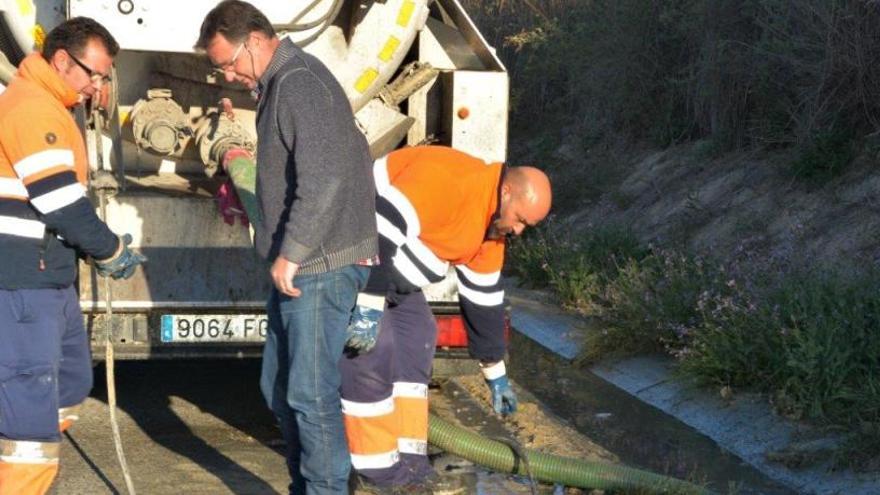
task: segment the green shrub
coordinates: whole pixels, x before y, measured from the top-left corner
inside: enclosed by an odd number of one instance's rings
[[[528,231],[520,238],[510,240],[506,266],[509,272],[519,278],[522,285],[534,288],[552,288],[562,306],[586,314],[594,314],[608,280],[616,274],[619,264],[630,259],[640,259],[647,255],[647,251],[629,230],[617,227],[597,227],[584,234],[575,236],[565,233],[557,233],[558,226],[552,225],[552,221]]]
[[[522,237],[509,239],[506,254],[505,271],[510,275],[516,276],[519,280],[520,285],[530,288],[546,288],[549,284],[549,274],[548,269],[553,250],[558,249],[546,225],[542,225],[536,228],[526,230]]]
[[[552,234],[549,228],[539,229],[510,246],[518,272],[534,274],[528,279],[552,290],[562,306],[597,318],[602,330],[589,335],[581,361],[588,362],[611,355],[666,352],[677,358],[680,373],[705,384],[766,392],[779,413],[852,432],[849,441],[837,455],[839,464],[878,468],[874,460],[880,453],[880,297],[880,272],[869,268],[855,272],[837,268],[792,269],[751,260],[745,269],[734,263],[725,265],[677,252],[643,247],[628,230],[605,226],[575,237]]]
[[[770,385],[775,378],[776,365],[785,359],[778,354],[782,337],[780,330],[780,316],[765,305],[756,305],[734,287],[735,281],[729,281],[728,290],[704,291],[697,305],[699,312],[699,322],[693,329],[688,339],[676,353],[680,361],[679,370],[701,382],[721,386],[727,385],[739,388],[756,388],[762,391],[770,391]]]
[[[591,264],[588,260],[586,255],[575,250],[565,255],[557,258],[548,270],[549,285],[557,297],[558,303],[564,308],[588,315],[595,314],[597,309],[596,300],[602,292],[604,279],[597,266]]]
[[[695,331],[688,349],[682,356],[681,370],[704,381],[757,389],[774,394],[781,412],[793,416],[844,424],[880,419],[880,328],[880,303],[877,299],[880,281],[876,273],[855,276],[819,270],[785,275],[771,287],[757,287],[758,294],[749,296],[740,291],[732,296],[711,298],[703,304],[702,324]]]
[[[601,314],[603,331],[595,335],[587,345],[585,359],[590,360],[610,354],[625,354],[668,351],[674,353],[682,346],[681,342],[688,339],[692,328],[699,323],[698,301],[702,294],[717,282],[713,266],[701,259],[672,252],[659,250],[642,259],[630,258],[607,283],[602,299],[603,310]]]
[[[833,129],[828,131],[817,133],[810,142],[802,147],[797,157],[792,164],[792,171],[796,178],[816,180],[828,179],[839,176],[844,169],[855,157],[854,135],[848,130]]]

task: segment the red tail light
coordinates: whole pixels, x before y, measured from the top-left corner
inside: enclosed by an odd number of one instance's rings
[[[437,347],[466,347],[468,342],[467,334],[462,317],[459,315],[438,315],[436,318],[438,330],[437,343]]]
[[[467,333],[463,319],[458,313],[453,315],[435,315],[438,329],[437,340],[437,347],[467,347],[468,343]],[[505,315],[505,341],[509,342],[510,323],[509,316]]]

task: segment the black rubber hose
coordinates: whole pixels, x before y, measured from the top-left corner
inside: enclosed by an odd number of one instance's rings
[[[682,480],[620,465],[573,459],[527,450],[529,470],[536,480],[578,488],[627,491],[640,490],[646,493],[671,494],[712,494],[710,490]],[[503,443],[484,438],[474,433],[457,427],[432,414],[429,419],[429,442],[440,449],[496,471],[523,475],[527,475],[525,467],[511,448]]]

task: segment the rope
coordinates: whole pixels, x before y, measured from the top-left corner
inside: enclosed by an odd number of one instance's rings
[[[106,382],[112,434],[118,461],[121,467],[128,495],[136,495],[136,493],[130,473],[124,451],[119,427],[117,419],[117,408],[115,378],[115,361],[112,337],[112,288],[109,277],[104,277],[104,285],[106,306],[105,327],[105,362]],[[93,122],[95,130],[97,143],[96,154],[99,170],[103,170],[103,165],[102,120],[98,108],[93,108]],[[99,201],[101,221],[106,222],[107,214],[107,202],[108,192],[106,188],[99,191]]]

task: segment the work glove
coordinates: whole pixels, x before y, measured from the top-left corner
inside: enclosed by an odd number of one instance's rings
[[[225,223],[233,226],[237,217],[243,225],[248,225],[249,220],[246,212],[231,180],[228,180],[221,185],[216,194],[218,209]]]
[[[132,241],[131,234],[125,234],[119,238],[120,246],[116,253],[113,257],[102,260],[94,260],[94,264],[98,275],[105,277],[109,276],[115,279],[127,279],[132,276],[137,266],[147,261],[146,257],[131,250],[128,246]]]
[[[369,352],[377,343],[380,330],[380,322],[384,308],[384,297],[361,293],[358,296],[356,305],[346,331],[347,338],[346,347],[361,354]]]
[[[507,376],[504,360],[494,363],[480,365],[486,382],[491,392],[492,398],[492,405],[495,412],[504,416],[511,414],[516,412],[518,402],[517,397],[510,384]]]

